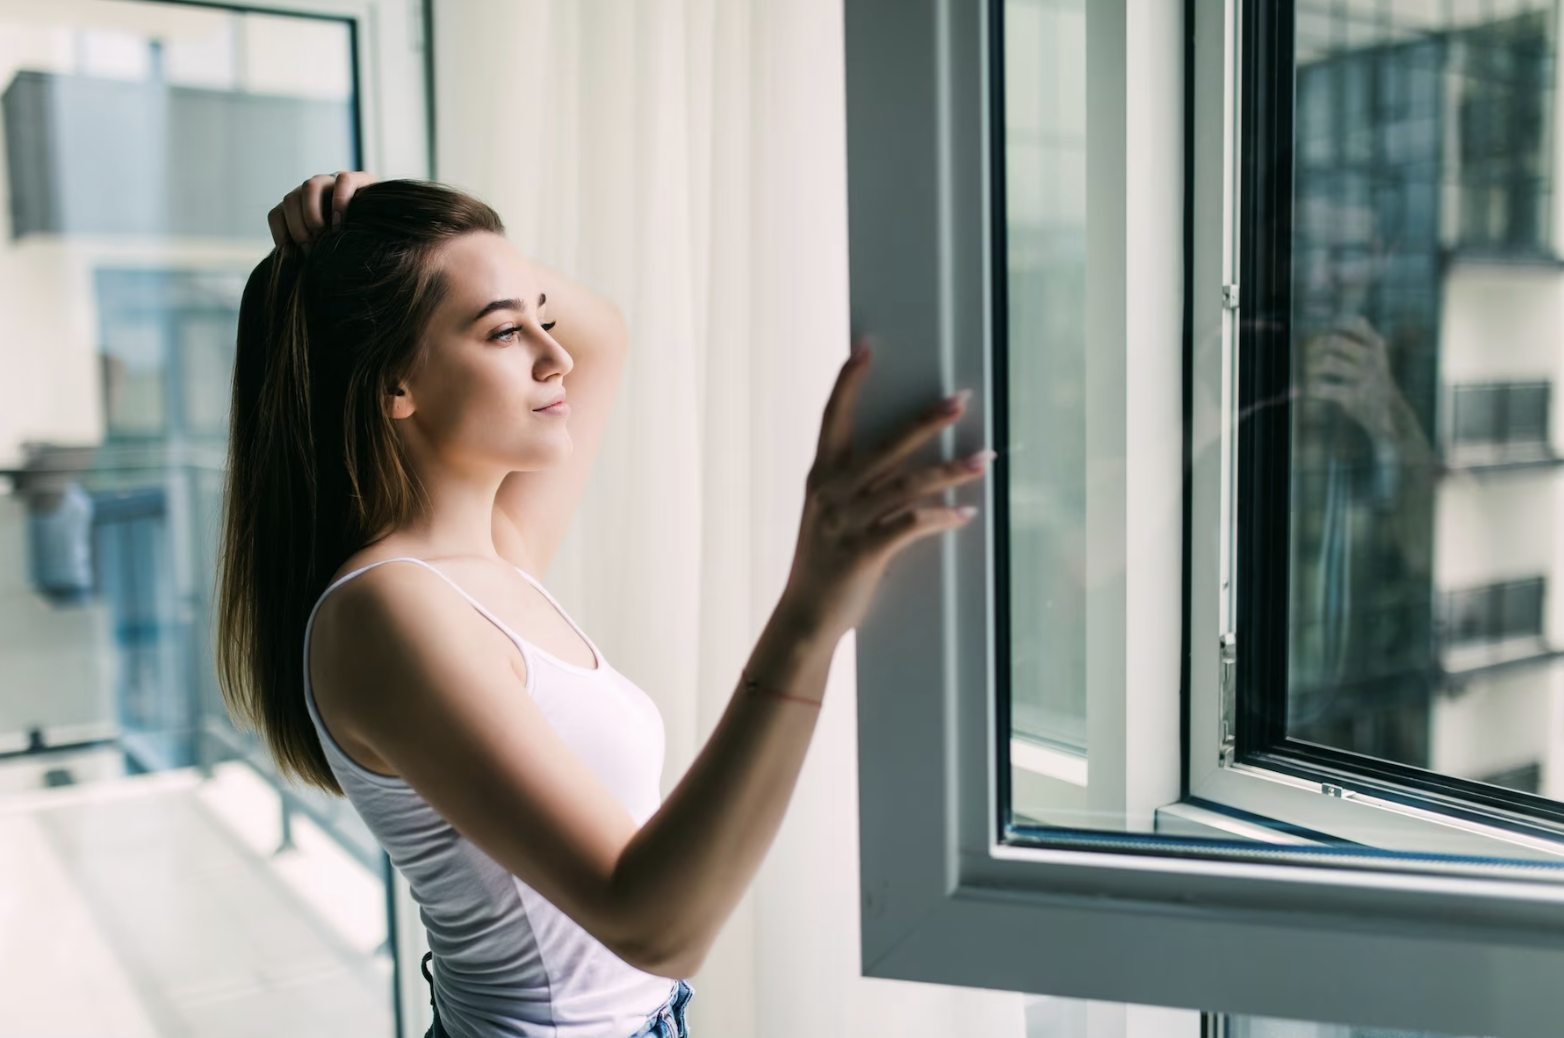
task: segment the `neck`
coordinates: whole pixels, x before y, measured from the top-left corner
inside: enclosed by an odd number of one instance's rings
[[[412,543],[426,557],[477,556],[500,560],[493,534],[495,499],[505,473],[443,471],[421,474],[427,505],[406,524],[395,532]]]

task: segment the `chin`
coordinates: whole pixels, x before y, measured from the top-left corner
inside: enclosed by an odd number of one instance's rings
[[[513,469],[517,471],[540,471],[562,467],[573,455],[573,445],[567,436],[558,443],[529,445],[530,449],[512,459]]]

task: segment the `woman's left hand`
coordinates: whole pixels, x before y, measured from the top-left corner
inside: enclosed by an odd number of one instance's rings
[[[361,171],[315,175],[291,191],[268,213],[268,222],[275,245],[281,251],[295,246],[307,252],[315,237],[328,226],[340,223],[353,194],[359,189],[376,181],[374,175]]]

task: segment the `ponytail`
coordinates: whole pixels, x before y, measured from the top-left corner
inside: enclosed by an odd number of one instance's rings
[[[308,254],[273,251],[254,269],[245,287],[239,315],[216,606],[216,665],[222,695],[235,725],[260,733],[283,776],[341,795],[304,702],[303,636],[308,615],[333,574],[348,557],[409,519],[424,498],[385,406],[385,393],[416,365],[424,326],[446,289],[434,259],[438,245],[462,233],[504,231],[497,215],[481,202],[439,185],[392,180],[365,187],[354,196],[349,220],[324,232]]]
[[[257,267],[246,286],[240,306],[226,481],[223,544],[219,578],[217,668],[225,703],[238,726],[264,733],[281,773],[340,794],[307,712],[303,696],[301,657],[283,632],[302,631],[311,594],[323,575],[315,535],[318,515],[310,397],[308,334],[301,297],[302,259],[275,251]]]

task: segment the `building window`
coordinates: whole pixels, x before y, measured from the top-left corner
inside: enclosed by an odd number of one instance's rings
[[[1450,461],[1459,464],[1501,464],[1551,459],[1552,454],[1549,432],[1551,384],[1547,382],[1495,383],[1458,385],[1453,387],[1450,426]]]

